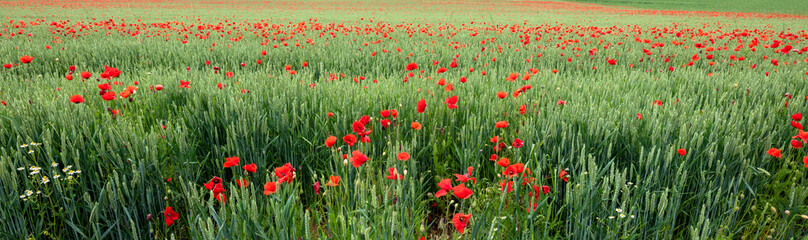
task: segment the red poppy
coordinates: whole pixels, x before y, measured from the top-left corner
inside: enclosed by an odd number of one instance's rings
[[[97,87],[101,90],[111,90],[112,88],[110,84],[109,83],[106,83],[102,84],[98,84]]]
[[[441,190],[440,189],[437,193],[436,191],[435,197],[439,198],[447,194],[449,190],[450,190],[453,188],[451,184],[451,179],[444,179],[437,183],[437,184]]]
[[[167,225],[168,226],[172,225],[179,217],[179,215],[169,206],[168,205],[164,211],[164,213],[165,221]]]
[[[240,159],[239,157],[235,156],[231,157],[226,158],[226,161],[223,165],[224,168],[230,168],[228,167],[238,166]]]
[[[352,152],[352,156],[350,160],[351,163],[353,167],[357,168],[369,160],[369,158],[358,150],[356,150]]]
[[[65,79],[69,81],[73,80],[73,76],[71,75],[67,75],[66,74]]]
[[[33,57],[29,56],[23,56],[20,58],[20,62],[24,64],[27,64],[33,61]]]
[[[609,59],[607,62],[611,65],[616,65],[616,60],[614,59]]]
[[[469,180],[472,180],[475,184],[476,182],[476,178],[470,177],[473,170],[473,167],[469,166],[467,169],[468,172],[462,175],[460,174],[455,174],[456,178],[457,181],[465,183]]]
[[[794,114],[791,116],[794,121],[801,121],[802,117],[801,113],[797,113],[795,114]]]
[[[325,141],[325,143],[326,147],[330,148],[336,143],[337,139],[335,136],[329,136]]]
[[[190,89],[189,83],[191,82],[189,81],[184,81],[180,80],[180,84],[179,88],[188,88]]]
[[[390,115],[391,111],[389,110],[382,110],[380,113],[380,115],[384,118],[388,118]]]
[[[257,165],[253,163],[251,164],[245,165],[242,167],[245,171],[253,173],[256,173],[257,171]]]
[[[636,119],[641,120],[643,116],[639,113],[636,114]]]
[[[561,170],[559,174],[559,176],[564,182],[568,182],[568,174],[565,170]]]
[[[417,104],[417,109],[418,113],[423,113],[426,107],[425,99],[421,99]]]
[[[83,79],[88,79],[93,75],[89,72],[88,72],[84,71],[86,72],[81,72],[80,75]]]
[[[449,109],[456,109],[457,107],[456,102],[457,104],[458,98],[457,96],[452,96],[446,99],[445,104],[447,104]]]
[[[399,174],[398,173],[396,169],[391,167],[391,168],[388,169],[388,176],[386,176],[387,179],[396,180],[404,179],[403,178],[403,176]]]
[[[452,222],[455,227],[460,234],[464,233],[464,231],[469,221],[472,216],[471,214],[456,213],[452,218]]]
[[[803,163],[805,164],[805,168],[808,168],[808,156],[807,156],[803,158]]]
[[[507,97],[507,93],[502,91],[501,91],[497,93],[497,97],[501,99],[503,99]]]
[[[687,152],[686,151],[685,149],[678,149],[677,151],[679,155],[684,156],[685,156]]]
[[[418,69],[418,65],[417,64],[413,62],[414,63],[410,63],[406,66],[406,70],[409,71],[415,70]]]
[[[517,138],[517,139],[514,140],[512,144],[514,148],[521,148],[523,145],[523,141]]]
[[[397,159],[401,161],[406,161],[410,159],[410,155],[406,152],[402,152],[397,155]]]
[[[14,65],[10,64],[4,64],[3,67],[7,69],[9,69]]]
[[[217,177],[214,176],[208,183],[204,184],[204,186],[207,190],[212,191],[215,185],[219,184],[222,182],[221,178]]]
[[[70,102],[77,104],[82,103],[86,100],[80,95],[74,95],[70,97]]]
[[[116,99],[116,93],[113,91],[107,91],[109,92],[105,92],[102,96],[102,99],[106,101],[110,101]]]
[[[279,178],[278,183],[289,183],[293,181],[294,179],[295,173],[294,175],[295,170],[290,163],[287,163],[282,166],[274,169],[274,175]]]
[[[782,158],[781,154],[781,150],[780,150],[776,148],[770,148],[767,152],[768,155],[778,158]]]
[[[443,67],[442,67],[438,69],[437,68],[437,73],[439,74],[447,71],[449,70]]]
[[[507,121],[500,121],[496,123],[495,128],[507,128],[508,126],[508,125]]]
[[[345,136],[344,135],[343,140],[347,145],[352,146],[357,142],[357,138],[356,136],[352,134],[349,134]]]
[[[421,130],[422,126],[420,123],[416,122],[412,122],[411,124],[411,128],[415,130]]]
[[[796,149],[800,149],[803,145],[803,142],[799,141],[795,139],[796,140],[792,140],[791,143],[792,147]]]
[[[514,164],[509,166],[503,171],[502,175],[509,178],[518,176],[518,175],[524,171],[524,164],[520,163],[516,163]]]
[[[565,100],[558,100],[557,103],[557,105],[561,106],[566,104]]]
[[[454,196],[460,199],[468,199],[473,193],[473,191],[465,186],[464,184],[460,184],[452,188],[452,193],[453,191]]]
[[[217,86],[218,89],[223,89],[223,88],[225,85],[221,83],[218,83]]]
[[[803,130],[803,126],[798,122],[794,121],[791,121],[791,126],[797,129],[802,130]]]
[[[352,130],[357,133],[361,135],[365,132],[365,124],[359,121],[354,121],[352,125]]]
[[[510,162],[508,158],[502,158],[495,163],[498,165],[504,167],[508,167],[510,164]]]
[[[340,178],[339,176],[330,176],[328,177],[328,181],[325,185],[330,187],[334,187],[339,186],[339,182]]]
[[[241,187],[243,188],[247,188],[249,186],[249,182],[247,180],[243,179],[239,179],[238,181],[237,179],[237,184]]]
[[[264,190],[263,194],[265,195],[269,195],[273,194],[277,192],[277,183],[275,182],[266,182],[264,186]]]

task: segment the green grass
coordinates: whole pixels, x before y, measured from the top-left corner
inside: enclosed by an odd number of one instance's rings
[[[0,151],[0,239],[472,239],[800,239],[808,230],[808,193],[803,149],[794,149],[789,142],[799,132],[790,125],[792,114],[805,112],[808,101],[806,53],[776,53],[769,46],[774,38],[799,50],[805,47],[804,19],[610,13],[562,5],[509,2],[439,3],[386,1],[380,3],[292,2],[165,3],[136,1],[124,3],[58,2],[53,5],[6,5],[8,18],[0,24],[0,64],[16,63],[0,72]],[[464,183],[474,193],[466,200],[450,194],[437,199],[438,182],[467,173],[478,180]],[[368,114],[371,142],[347,146],[341,137],[352,133],[352,124]],[[264,183],[280,181],[275,171],[287,162],[295,168],[294,182],[281,184],[276,193],[264,195]],[[101,100],[98,84],[120,81],[111,88],[118,94],[130,85],[139,88],[129,99]],[[531,174],[507,177],[506,169],[489,160],[492,153],[524,165]],[[221,202],[203,185],[216,176],[222,178],[227,202]],[[342,159],[357,149],[371,159],[357,169]],[[464,233],[460,234],[450,220],[456,213],[473,214]],[[389,128],[381,127],[381,111],[393,109],[399,113]],[[123,72],[112,80],[97,79],[107,65]],[[168,227],[163,214],[169,205],[180,217]],[[223,168],[226,157],[240,156],[238,167]],[[508,146],[496,153],[491,138],[496,135]],[[404,175],[402,180],[387,179],[389,167]],[[458,95],[457,109],[449,109],[444,101]],[[325,186],[330,176],[340,176],[340,186]],[[254,162],[258,172],[250,174],[239,167]],[[67,34],[52,22],[75,29],[80,35]],[[771,148],[782,149],[782,159],[765,154]],[[514,181],[512,192],[501,191],[502,182]],[[76,105],[68,100],[77,93],[87,100]],[[339,139],[331,149],[323,143],[331,135]],[[413,156],[408,162],[395,159],[401,151]],[[527,84],[532,87],[516,98],[512,93]],[[549,194],[529,194],[543,186],[551,188]],[[82,82],[79,72],[90,71],[94,77]],[[34,56],[33,63],[20,64],[20,56]],[[421,98],[428,104],[423,114],[416,109]],[[442,78],[454,88],[450,91],[436,83]],[[714,51],[695,47],[696,42],[722,50]],[[72,81],[66,80],[70,65],[76,67]],[[406,71],[408,63],[418,63],[419,70]],[[521,148],[511,146],[516,137],[525,143]],[[494,128],[498,121],[508,121],[508,128]],[[756,37],[760,43],[753,52],[749,46]],[[241,178],[251,183],[247,188],[236,184]],[[68,164],[80,174],[61,171]],[[414,121],[422,125],[421,131],[410,128]],[[180,88],[180,81],[190,81],[190,88]],[[505,80],[514,72],[520,76],[513,81]],[[449,67],[456,54],[458,68]],[[30,166],[43,168],[33,175]],[[567,182],[558,175],[567,171]],[[149,88],[161,84],[160,92]],[[522,42],[526,33],[532,42]]]

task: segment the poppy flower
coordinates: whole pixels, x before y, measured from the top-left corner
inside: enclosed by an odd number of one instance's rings
[[[767,152],[767,154],[773,157],[780,158],[782,158],[781,152],[782,151],[776,148],[770,148]]]
[[[264,186],[264,190],[263,194],[265,195],[269,195],[273,194],[277,192],[277,183],[275,182],[266,182]]]
[[[476,182],[476,178],[470,177],[473,170],[473,167],[469,166],[467,169],[468,172],[464,174],[455,174],[456,178],[457,181],[465,183],[469,180],[472,180],[475,184]]]
[[[189,81],[184,81],[180,80],[180,84],[179,88],[188,88],[190,89],[189,83],[191,82]]]
[[[88,72],[84,71],[86,72],[81,72],[80,75],[83,79],[88,79],[93,75],[89,72]]]
[[[495,163],[498,165],[504,167],[508,167],[510,164],[510,162],[508,158],[502,158]]]
[[[213,189],[212,192],[214,196],[218,201],[222,202],[226,201],[226,197],[223,193],[227,191],[223,188],[223,184],[219,183],[220,184],[216,184]]]
[[[449,109],[456,109],[457,107],[456,102],[457,104],[458,98],[457,96],[452,96],[446,99],[445,104],[447,104]]]
[[[678,149],[677,151],[679,155],[684,156],[685,156],[687,152],[686,151],[685,149]]]
[[[425,99],[421,99],[417,104],[417,109],[418,113],[423,113],[426,107]]]
[[[508,125],[507,121],[500,121],[496,123],[495,128],[507,128],[508,126]]]
[[[352,157],[351,157],[350,161],[353,167],[357,168],[369,160],[369,158],[358,150],[354,150],[352,153]]]
[[[559,176],[564,182],[568,182],[568,174],[565,170],[561,170],[559,174]]]
[[[471,214],[456,213],[452,218],[452,222],[458,232],[462,234],[467,226],[469,221],[472,216]]]
[[[611,65],[616,65],[616,60],[614,59],[608,59],[607,62]]]
[[[336,143],[337,139],[335,136],[330,136],[326,138],[325,143],[326,147],[330,148]]]
[[[410,63],[406,66],[406,70],[409,71],[415,70],[418,69],[418,65],[417,64],[413,62],[414,63]]]
[[[399,174],[398,173],[396,169],[391,167],[391,168],[388,169],[388,176],[386,176],[387,179],[396,180],[404,179],[403,178],[403,176]]]
[[[82,103],[86,100],[80,95],[74,95],[70,97],[70,102],[77,104]]]
[[[497,161],[498,157],[496,154],[491,154],[489,158],[490,161]]]
[[[225,85],[221,83],[218,83],[217,86],[218,89],[223,89],[223,88]]]
[[[639,120],[641,120],[643,116],[639,113],[636,114],[636,119]]]
[[[795,139],[791,141],[791,144],[794,149],[799,149],[803,146],[803,142],[799,141]]]
[[[380,115],[384,118],[388,118],[390,115],[391,111],[389,110],[382,110],[380,113]]]
[[[791,126],[797,129],[802,130],[803,130],[803,126],[798,122],[794,121],[791,121]]]
[[[356,136],[352,134],[349,134],[345,136],[344,135],[343,140],[347,145],[352,146],[357,142],[357,138]]]
[[[420,123],[416,122],[412,122],[411,124],[411,128],[415,130],[421,130],[422,126]]]
[[[25,55],[27,56],[23,56],[20,58],[20,62],[24,64],[27,64],[33,61],[33,57],[29,56]]]
[[[102,99],[106,101],[110,101],[116,99],[116,93],[113,91],[107,91],[109,92],[105,92],[102,96]]]
[[[509,178],[518,176],[518,175],[524,171],[524,164],[520,163],[516,163],[509,166],[503,171],[502,175]]]
[[[207,190],[212,191],[215,185],[219,184],[222,182],[221,178],[214,176],[208,183],[204,184],[204,186]]]
[[[509,193],[513,190],[513,186],[514,182],[512,181],[502,180],[502,182],[500,182],[500,186],[499,190],[502,191],[506,191],[506,193]]]
[[[294,175],[295,170],[291,165],[290,163],[287,163],[282,166],[275,168],[273,172],[275,176],[279,178],[278,183],[292,182],[294,179],[295,173]]]
[[[808,156],[807,156],[803,158],[803,163],[805,164],[805,168],[808,168]]]
[[[243,169],[248,172],[255,173],[257,172],[257,165],[253,163],[251,164],[250,164],[242,166]]]
[[[355,121],[354,123],[353,121],[352,127],[353,131],[360,134],[360,135],[365,132],[365,124],[359,121]]]
[[[802,117],[801,113],[797,113],[795,114],[794,114],[791,116],[794,121],[801,121]]]
[[[441,190],[440,189],[437,193],[436,191],[435,197],[439,198],[447,194],[449,190],[452,190],[451,179],[444,179],[437,183],[437,184]]]
[[[102,84],[98,84],[97,87],[101,90],[111,90],[112,88],[110,84],[109,83],[106,83]]]
[[[383,129],[386,129],[391,123],[392,122],[388,119],[381,119],[380,122],[381,126],[382,124]]]
[[[69,81],[73,80],[73,76],[71,75],[67,75],[66,74],[65,79]]]
[[[164,213],[165,221],[167,225],[168,226],[172,225],[179,217],[179,215],[169,206],[168,205],[164,211]]]
[[[109,66],[104,66],[105,70],[101,75],[102,78],[107,79],[111,79],[119,76],[122,73],[117,68],[107,67]]]
[[[565,100],[558,100],[557,103],[557,105],[562,106],[566,104]]]
[[[501,99],[503,99],[507,97],[507,93],[502,91],[501,91],[497,93],[497,97]]]
[[[3,67],[7,69],[10,69],[12,66],[12,64],[4,64]]]
[[[464,184],[460,184],[452,188],[452,193],[453,191],[454,196],[460,199],[468,199],[473,193],[473,191],[465,186]]]
[[[329,119],[334,116],[334,113],[330,112],[327,113],[328,119]]]
[[[237,179],[237,184],[241,187],[243,188],[247,188],[249,186],[249,182],[247,180],[243,179],[239,179],[238,181]]]
[[[334,187],[339,186],[339,182],[340,178],[339,176],[330,176],[328,177],[328,181],[325,185],[330,187]]]
[[[406,152],[402,152],[397,155],[397,159],[401,161],[406,161],[410,159],[410,155]]]
[[[449,70],[443,67],[440,68],[436,70],[438,71],[435,71],[439,74],[447,71]]]
[[[800,138],[804,142],[808,141],[808,132],[804,132],[803,130],[799,130],[799,132],[797,136],[793,136],[792,138]]]
[[[512,144],[514,148],[521,148],[523,145],[523,141],[517,138],[516,140],[515,138]]]
[[[228,167],[238,166],[240,159],[239,157],[235,156],[231,157],[226,158],[226,161],[223,165],[224,168],[230,168]]]
[[[657,106],[662,106],[663,104],[664,103],[660,100],[654,100],[654,101],[652,105]]]

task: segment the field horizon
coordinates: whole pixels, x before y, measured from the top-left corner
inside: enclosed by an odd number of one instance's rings
[[[802,239],[808,236],[808,156],[802,114],[808,105],[808,10],[798,0],[766,4],[760,1],[468,1],[200,1],[192,0],[38,1],[0,0],[0,128],[0,239],[690,239]]]

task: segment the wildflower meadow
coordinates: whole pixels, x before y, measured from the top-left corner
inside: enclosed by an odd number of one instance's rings
[[[370,1],[302,0],[285,1],[119,0],[0,0],[0,161],[0,239],[557,239],[805,239],[808,234],[808,132],[804,132],[808,109],[808,9],[804,1],[650,1],[650,5],[631,1]]]

